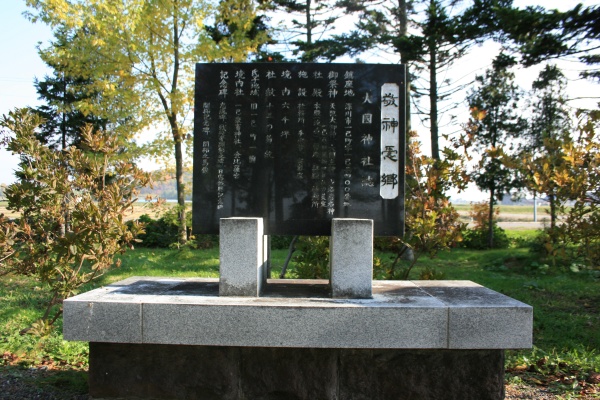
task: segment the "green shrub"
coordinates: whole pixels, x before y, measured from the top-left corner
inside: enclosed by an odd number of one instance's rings
[[[518,231],[514,232],[509,236],[510,243],[510,247],[517,248],[530,248],[536,239],[537,235],[533,237],[531,234],[527,233],[523,235],[518,234],[521,232]]]
[[[57,152],[37,140],[36,132],[42,121],[39,117],[24,109],[14,111],[0,119],[0,127],[13,135],[8,141],[8,149],[21,157],[16,174],[17,180],[5,189],[9,209],[22,216],[15,222],[0,217],[0,275],[31,276],[36,278],[47,295],[46,309],[42,318],[23,331],[47,336],[62,313],[62,301],[78,292],[80,287],[96,280],[114,266],[121,265],[117,255],[130,248],[135,236],[143,230],[143,226],[137,222],[126,225],[123,220],[132,212],[140,188],[149,183],[151,177],[124,159],[118,137],[109,131],[94,132],[90,125],[81,129],[82,149],[72,147]]]
[[[178,227],[171,221],[164,217],[162,217],[156,220],[146,214],[139,216],[139,222],[144,223],[145,225],[145,233],[138,235],[137,238],[142,241],[137,244],[141,247],[150,247],[167,248],[178,241]]]
[[[137,221],[145,225],[145,233],[138,235],[136,239],[140,240],[138,247],[156,248],[169,248],[178,246],[178,226],[170,213],[162,216],[158,219],[154,219],[146,214],[141,215]],[[218,246],[219,242],[218,235],[207,234],[198,235],[188,242],[188,245],[193,248],[206,249]],[[134,222],[127,222],[130,225]]]
[[[483,250],[489,248],[488,243],[488,229],[466,229],[463,234],[463,239],[462,246],[469,249]],[[504,229],[494,224],[493,232],[494,236],[493,244],[493,248],[498,249],[504,249],[508,248],[510,244],[510,240]]]
[[[551,245],[551,240],[550,236],[547,231],[544,230],[539,233],[534,239],[530,241],[529,246],[529,250],[531,253],[545,257],[549,254],[549,250]]]
[[[294,275],[300,279],[328,279],[330,275],[329,270],[329,237],[325,236],[301,236],[296,243],[296,254],[294,258],[296,263],[294,271]]]
[[[208,249],[220,246],[219,245],[219,236],[215,234],[201,234],[194,237],[193,243],[195,248],[202,249]]]
[[[392,252],[396,253],[402,249],[405,245],[402,243],[401,238],[392,236],[379,236],[374,238],[374,249],[387,252]]]
[[[490,205],[486,202],[471,203],[471,210],[469,214],[472,220],[473,228],[468,228],[463,231],[463,239],[462,246],[466,248],[479,250],[490,249],[489,242],[489,227],[491,222],[493,228],[493,246],[490,248],[499,249],[504,249],[509,247],[511,242],[505,231],[497,225],[497,221],[500,209],[496,206],[493,210],[491,221],[490,218]]]
[[[276,249],[288,249],[291,242],[293,238],[293,236],[273,235],[271,237],[271,249],[275,250]]]

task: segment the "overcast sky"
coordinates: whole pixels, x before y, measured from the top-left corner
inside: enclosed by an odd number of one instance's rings
[[[32,24],[22,14],[26,9],[23,0],[2,0],[2,11],[0,15],[0,53],[3,61],[0,65],[0,116],[17,107],[32,106],[38,105],[37,95],[33,86],[33,82],[36,77],[42,79],[44,75],[50,72],[39,58],[36,47],[39,42],[46,43],[51,39],[51,31],[42,23]],[[469,74],[482,73],[490,65],[491,59],[495,54],[495,45],[491,44],[474,50],[463,59],[465,67],[462,71]],[[576,77],[580,66],[573,63],[561,65],[572,78],[570,85],[572,92],[584,96],[592,91],[597,92],[599,86],[587,81],[578,81]],[[542,0],[515,0],[514,5],[521,7],[532,5],[541,5],[548,8],[568,9],[580,2],[587,6],[598,4],[598,1]],[[14,181],[14,170],[17,164],[17,158],[4,150],[0,150],[0,183],[10,183]],[[533,68],[520,75],[519,83],[527,88],[535,77],[539,68]],[[427,133],[425,128],[420,128],[420,133],[423,138],[424,146],[429,146],[426,142]]]

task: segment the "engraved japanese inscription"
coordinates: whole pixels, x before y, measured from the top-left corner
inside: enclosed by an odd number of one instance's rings
[[[217,233],[220,219],[233,216],[264,217],[266,234],[328,235],[332,218],[365,218],[374,220],[375,235],[402,235],[404,227],[404,188],[406,109],[405,69],[402,65],[337,64],[196,64],[196,77],[194,128],[193,228],[195,233]]]

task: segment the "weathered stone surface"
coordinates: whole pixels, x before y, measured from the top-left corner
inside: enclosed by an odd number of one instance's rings
[[[64,332],[64,340],[92,341],[120,343],[142,343],[142,306],[140,302],[123,302],[79,301],[71,299],[64,302],[63,320]]]
[[[332,233],[330,241],[330,275],[332,298],[370,298],[372,294],[373,248],[373,220],[357,219],[333,218],[332,223]]]
[[[192,346],[144,345],[123,344],[90,343],[90,359],[89,380],[90,396],[98,398],[106,398],[181,399],[232,400],[241,398],[239,391],[238,348]]]
[[[446,346],[446,310],[437,306],[432,298],[428,303],[424,298],[420,307],[396,307],[379,303],[372,307],[354,303],[334,304],[317,300],[296,301],[285,304],[279,300],[269,304],[266,299],[257,304],[205,306],[189,304],[156,304],[148,303],[144,305],[143,339],[145,343],[200,344],[206,345],[341,348],[442,348]]]
[[[528,348],[532,346],[532,333],[533,309],[525,304],[472,282],[460,281],[419,281],[415,284],[449,306],[448,325],[448,348],[455,349],[495,349]]]
[[[240,350],[241,357],[240,364],[240,383],[241,391],[246,399],[277,400],[292,400],[337,399],[338,363],[338,351],[331,349],[287,348],[260,348],[244,348]]]
[[[90,394],[95,397],[109,398],[113,397],[169,399],[184,399],[327,400],[426,400],[430,399],[499,400],[503,398],[504,377],[503,350],[401,350],[262,348],[156,345],[135,345],[90,343]]]
[[[219,296],[258,296],[266,279],[266,266],[264,252],[264,234],[262,218],[222,218],[220,228],[220,275]]]
[[[218,279],[197,279],[147,278],[133,278],[64,301],[64,335],[68,340],[225,346],[271,347],[435,349],[453,348],[476,349],[522,348],[531,347],[532,308],[524,304],[471,282],[426,282],[374,281],[372,299],[335,299],[326,297],[327,281],[269,280],[263,297],[218,296]]]
[[[429,399],[493,400],[504,398],[504,359],[502,350],[455,351],[445,350],[347,350],[340,353],[339,399],[355,400],[388,399],[398,400]]]

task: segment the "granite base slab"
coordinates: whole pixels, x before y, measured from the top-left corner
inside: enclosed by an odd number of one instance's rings
[[[532,307],[469,281],[373,281],[373,295],[371,299],[335,299],[330,297],[327,281],[268,280],[262,297],[219,296],[218,279],[134,277],[65,300],[63,332],[66,340],[113,343],[165,344],[210,346],[376,349],[504,349],[529,348],[532,344]]]

